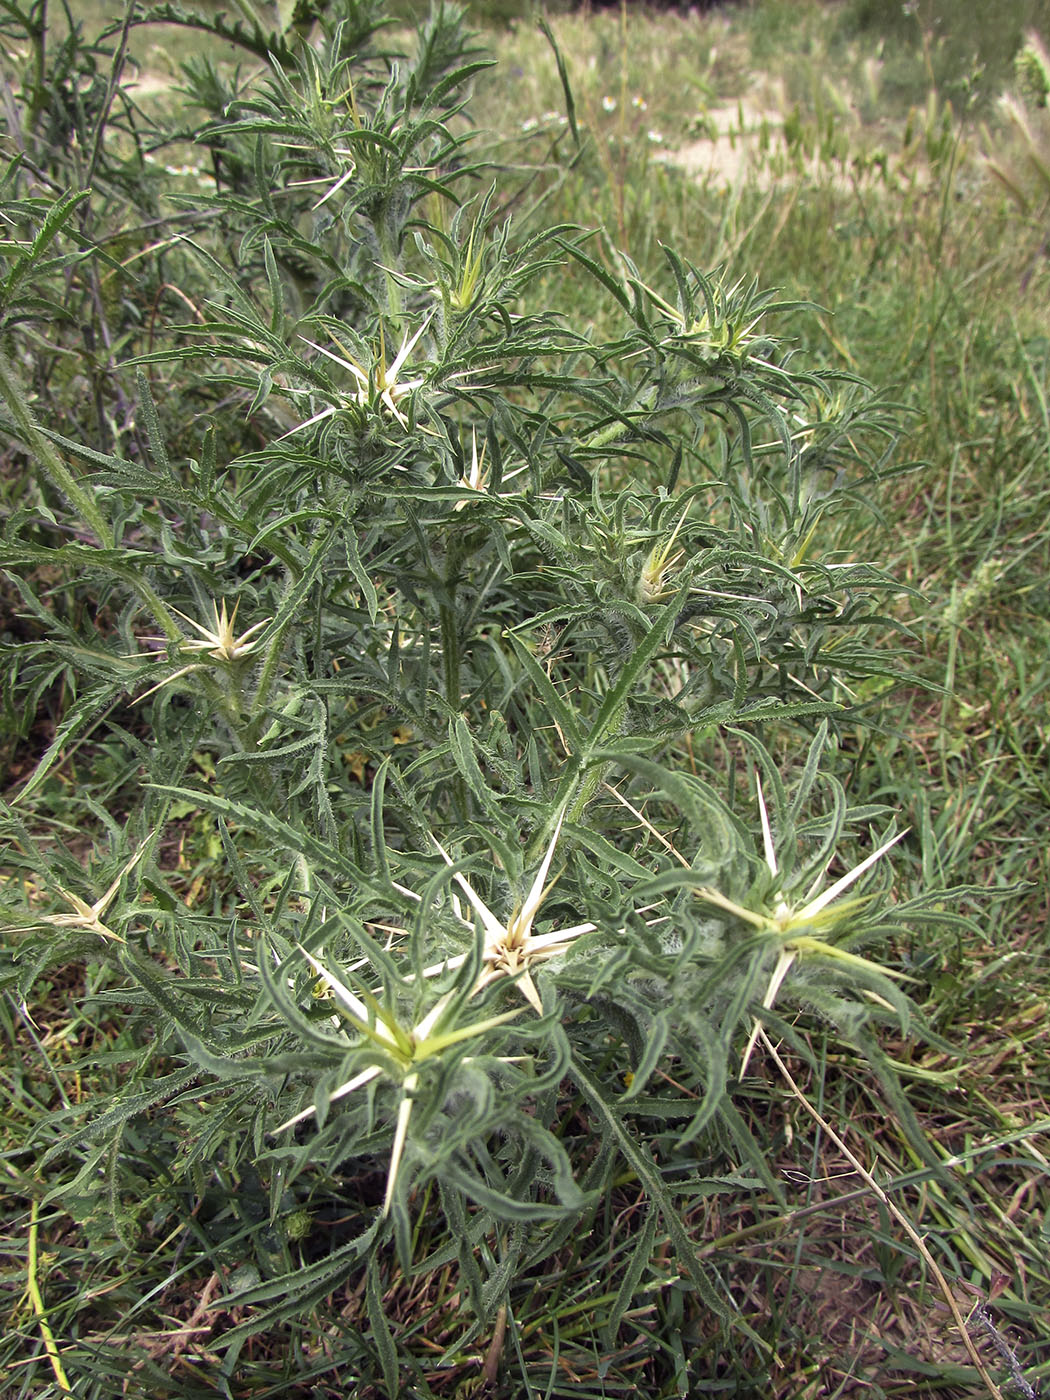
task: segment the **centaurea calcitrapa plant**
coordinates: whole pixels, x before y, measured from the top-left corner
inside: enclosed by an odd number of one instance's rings
[[[492,165],[468,122],[471,87],[487,63],[447,4],[400,51],[377,5],[345,0],[305,38],[288,29],[264,70],[234,83],[195,62],[185,77],[213,174],[211,191],[186,198],[155,188],[155,225],[130,232],[118,255],[90,237],[115,195],[103,180],[61,194],[31,161],[6,173],[19,195],[1,292],[29,289],[3,329],[4,428],[26,492],[5,523],[5,562],[23,626],[6,659],[8,706],[49,713],[54,730],[5,817],[21,882],[6,886],[10,990],[24,1006],[49,969],[88,962],[131,1069],[115,1099],[58,1104],[30,1143],[55,1202],[127,1245],[164,1223],[217,1172],[252,1178],[264,1203],[228,1292],[242,1319],[222,1340],[229,1368],[246,1337],[304,1312],[366,1269],[369,1312],[382,1313],[375,1261],[390,1241],[405,1270],[417,1263],[421,1216],[439,1208],[477,1330],[505,1306],[513,1281],[557,1252],[627,1171],[708,1313],[744,1324],[728,1283],[697,1256],[680,1205],[736,1180],[780,1196],[766,1150],[733,1102],[762,1024],[805,1055],[805,1017],[816,1017],[864,1052],[922,1150],[877,1041],[878,1025],[914,1020],[890,935],[924,910],[885,897],[897,820],[889,807],[854,808],[834,775],[836,725],[894,679],[889,577],[848,552],[849,523],[890,463],[894,409],[850,375],[807,372],[790,353],[791,306],[724,269],[704,274],[674,250],[644,272],[596,231],[543,225],[521,174]],[[62,288],[123,319],[82,411],[61,416],[37,318]],[[615,333],[599,333],[534,298],[558,278],[591,280]],[[148,182],[140,151],[176,137],[131,108],[142,130],[97,140],[105,159]],[[655,1236],[648,1227],[623,1265],[622,1314]],[[333,1248],[309,1224],[335,1203],[352,1227]],[[381,1347],[385,1383],[397,1393],[394,1345]],[[75,207],[83,238],[65,237]]]

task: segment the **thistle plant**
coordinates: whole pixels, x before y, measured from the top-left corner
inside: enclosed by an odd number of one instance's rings
[[[227,613],[227,603],[223,599],[221,607],[213,601],[210,625],[201,624],[175,608],[171,609],[201,635],[180,641],[178,650],[183,653],[203,654],[212,660],[228,664],[242,661],[252,653],[256,645],[253,635],[266,625],[270,618],[256,623],[237,636],[234,629],[239,603],[234,605],[232,616]],[[189,664],[177,670],[139,697],[141,702],[161,688],[186,675],[202,669],[204,662]],[[152,637],[145,640],[163,644],[167,641],[167,637]]]
[[[483,1036],[518,1013],[514,1011],[446,1030],[442,1023],[449,1015],[454,992],[442,996],[414,1026],[404,1028],[395,1016],[384,1010],[374,997],[366,993],[367,1004],[309,953],[301,948],[304,957],[336,999],[342,1012],[364,1039],[371,1042],[387,1061],[392,1061],[400,1078],[403,1096],[398,1109],[383,1207],[384,1216],[389,1212],[410,1122],[415,1093],[420,1086],[419,1067],[428,1059],[439,1057],[456,1044]],[[384,1071],[380,1064],[364,1069],[328,1094],[328,1105],[363,1087]],[[279,1133],[318,1113],[315,1105],[298,1113],[275,1130]]]
[[[533,933],[533,923],[549,890],[546,881],[564,817],[563,812],[558,818],[550,843],[530,888],[520,906],[505,923],[501,922],[460,872],[454,872],[454,878],[481,922],[484,933],[481,954],[484,970],[474,986],[474,992],[480,991],[490,982],[505,976],[512,978],[525,998],[539,1014],[543,1015],[543,1006],[530,972],[530,966],[565,952],[573,940],[584,934],[595,931],[595,925],[587,922],[537,935]],[[466,955],[460,955],[444,964],[449,967],[468,960]],[[451,868],[454,863],[440,845],[439,851]],[[440,971],[442,965],[436,965],[424,974]]]
[[[56,886],[58,892],[71,908],[71,912],[42,915],[40,921],[56,928],[89,932],[116,943],[125,942],[123,937],[106,925],[103,921],[118,892],[125,877],[132,871],[146,851],[144,844],[124,866],[105,892],[90,905],[81,896]]]
[[[33,634],[8,657],[8,692],[36,705],[62,688],[54,735],[8,819],[24,892],[57,887],[30,832],[72,751],[92,790],[78,818],[95,844],[160,833],[124,867],[137,910],[119,940],[103,922],[116,890],[42,922],[101,934],[96,952],[133,1038],[136,1074],[115,1104],[56,1107],[44,1163],[62,1163],[69,1201],[91,1198],[125,1240],[142,1228],[119,1175],[136,1124],[154,1123],[171,1191],[200,1191],[211,1162],[264,1181],[269,1224],[333,1205],[361,1224],[360,1247],[317,1250],[304,1296],[291,1260],[229,1296],[244,1313],[222,1342],[232,1358],[247,1335],[310,1308],[392,1240],[402,1268],[412,1268],[425,1201],[439,1204],[479,1327],[505,1307],[516,1263],[534,1268],[593,1212],[625,1162],[669,1233],[680,1270],[714,1313],[731,1316],[723,1285],[699,1263],[666,1173],[646,1141],[656,1117],[675,1132],[675,1192],[704,1194],[727,1142],[774,1195],[780,1190],[732,1099],[761,1025],[803,1048],[813,1008],[866,1053],[897,1104],[902,1100],[873,1036],[878,1024],[915,1025],[890,936],[921,908],[895,910],[861,884],[897,840],[887,807],[852,808],[832,774],[838,724],[862,724],[851,687],[892,681],[883,602],[897,584],[848,548],[848,526],[888,462],[895,410],[854,377],[799,369],[782,327],[801,312],[724,269],[707,274],[670,249],[645,272],[590,231],[511,216],[519,174],[498,167],[461,119],[484,65],[457,9],[437,3],[412,56],[383,52],[359,26],[376,8],[345,0],[309,45],[296,37],[201,135],[216,161],[216,193],[195,205],[193,237],[175,231],[142,261],[190,320],[125,329],[121,357],[98,382],[100,431],[24,409],[8,383],[7,435],[32,483],[33,506],[7,520],[5,549]],[[582,269],[594,282],[613,333],[560,318],[534,290]],[[51,945],[39,922],[11,944],[7,980],[22,998],[71,945]],[[32,264],[42,300],[108,265],[91,248]],[[189,820],[207,828],[206,900],[177,857]],[[746,768],[759,810],[726,783],[726,745]],[[20,321],[7,328],[16,365],[35,334]],[[753,774],[775,787],[772,817]],[[782,776],[769,753],[791,740]]]

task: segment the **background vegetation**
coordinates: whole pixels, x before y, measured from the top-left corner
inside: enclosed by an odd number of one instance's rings
[[[764,3],[707,14],[592,13],[472,12],[473,38],[448,10],[423,31],[420,9],[347,4],[351,29],[315,28],[317,64],[278,16],[233,11],[228,48],[175,12],[65,17],[5,5],[3,340],[5,988],[5,1386],[11,1395],[931,1395],[1035,1394],[1050,1370],[1047,731],[1050,454],[1047,229],[1050,159],[1042,4]],[[491,932],[466,886],[506,930],[550,877],[539,932],[597,926],[528,966],[542,1014],[497,979],[478,991]],[[820,921],[812,899],[908,829]],[[411,1033],[447,993],[446,1044]]]

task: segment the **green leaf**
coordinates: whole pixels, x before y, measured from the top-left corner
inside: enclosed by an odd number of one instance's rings
[[[279,274],[270,239],[265,236],[263,242],[265,267],[271,300],[271,316],[270,329],[276,336],[284,333],[284,289],[282,280]]]
[[[620,723],[630,694],[658,651],[667,644],[668,635],[688,590],[685,585],[659,612],[652,625],[648,634],[638,646],[606,695],[592,725],[585,752],[588,758],[611,734]]]
[[[156,407],[148,381],[140,368],[136,373],[141,413],[146,426],[152,456],[159,467],[168,477],[173,475]]]
[[[599,1081],[583,1068],[578,1056],[574,1056],[570,1072],[580,1091],[616,1143],[618,1150],[637,1175],[653,1206],[662,1216],[675,1250],[676,1262],[694,1284],[706,1305],[724,1321],[736,1320],[738,1324],[765,1353],[770,1349],[747,1325],[732,1317],[731,1310],[715,1291],[710,1280],[697,1260],[697,1246],[690,1237],[673,1199],[666,1187],[658,1167],[645,1147],[638,1143],[624,1124],[614,1103],[609,1100]]]
[[[473,738],[464,716],[460,714],[452,718],[449,723],[450,750],[457,767],[465,780],[472,795],[484,809],[488,817],[498,825],[502,822],[499,804],[482,773],[474,752]]]
[[[361,560],[358,543],[355,531],[352,526],[344,531],[344,545],[346,554],[347,566],[359,587],[367,608],[370,620],[374,626],[378,615],[378,596],[374,585]]]
[[[642,1092],[658,1062],[662,1058],[671,1028],[666,1013],[658,1012],[648,1018],[642,1038],[642,1055],[634,1069],[631,1085],[623,1096],[625,1102],[634,1098]]]
[[[368,1264],[365,1298],[370,1327],[370,1339],[378,1354],[388,1395],[392,1397],[399,1393],[399,1363],[391,1329],[383,1308],[378,1255],[373,1254]]]
[[[118,1094],[114,1105],[78,1128],[65,1128],[58,1142],[44,1153],[36,1165],[42,1169],[64,1154],[72,1152],[84,1143],[108,1136],[123,1129],[131,1119],[167,1101],[174,1099],[199,1081],[199,1069],[193,1068],[170,1073],[150,1082],[149,1087],[144,1089],[127,1086]],[[75,1109],[63,1109],[41,1120],[41,1126],[61,1123],[84,1110],[79,1106]],[[43,1199],[42,1204],[61,1196],[64,1186],[60,1183]]]
[[[275,1325],[303,1312],[329,1294],[353,1274],[360,1261],[371,1249],[383,1227],[383,1222],[377,1213],[370,1226],[348,1243],[311,1264],[298,1264],[288,1272],[238,1292],[231,1293],[223,1300],[239,1308],[276,1300],[273,1305],[221,1335],[225,1348],[234,1347],[246,1338],[271,1330]]]
[[[643,1226],[637,1233],[628,1263],[616,1295],[609,1309],[603,1331],[604,1348],[610,1355],[616,1351],[618,1331],[624,1315],[631,1304],[644,1272],[651,1260],[656,1228],[660,1218],[660,1212],[655,1206],[649,1205]]]
[[[569,744],[570,752],[575,755],[579,753],[582,746],[582,735],[579,728],[576,715],[562,699],[547,674],[537,661],[525,643],[511,630],[505,633],[537,693],[545,702],[549,713],[560,725],[562,732]]]
[[[315,543],[305,567],[294,585],[287,590],[275,615],[261,633],[256,644],[259,649],[266,648],[269,654],[264,679],[270,678],[284,632],[304,606],[327,556],[338,527],[334,526]],[[267,700],[265,683],[261,681],[255,702],[256,711],[261,709]]]
[[[538,20],[538,26],[553,50],[566,104],[566,113],[577,150],[581,148],[581,140],[576,119],[575,104],[567,69],[559,46],[549,25],[541,16]]]
[[[292,825],[269,811],[230,799],[210,791],[158,784],[147,784],[150,789],[187,802],[190,807],[211,811],[252,833],[266,833],[278,842],[283,850],[307,856],[319,869],[340,874],[354,886],[382,894],[382,888],[371,881],[366,872],[335,847]]]
[[[124,696],[125,688],[121,683],[98,687],[80,696],[56,729],[54,738],[45,753],[38,762],[30,779],[14,797],[13,802],[23,802],[37,790],[57,763],[71,757],[78,748],[105,719]]]
[[[60,197],[49,209],[33,242],[14,263],[0,290],[0,304],[9,303],[18,284],[28,276],[40,261],[46,250],[70,220],[80,205],[90,198],[91,190],[79,190]],[[86,251],[75,256],[88,256]]]
[[[601,264],[584,253],[579,245],[558,239],[559,246],[583,266],[614,298],[630,315],[634,316],[634,307],[622,284],[609,274]]]

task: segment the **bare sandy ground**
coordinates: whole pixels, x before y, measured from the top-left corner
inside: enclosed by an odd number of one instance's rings
[[[751,98],[742,98],[736,103],[711,108],[705,113],[713,132],[682,147],[661,153],[661,158],[712,184],[732,186],[745,177],[769,174],[769,155],[785,153],[786,149],[783,132],[784,120],[780,112]]]

